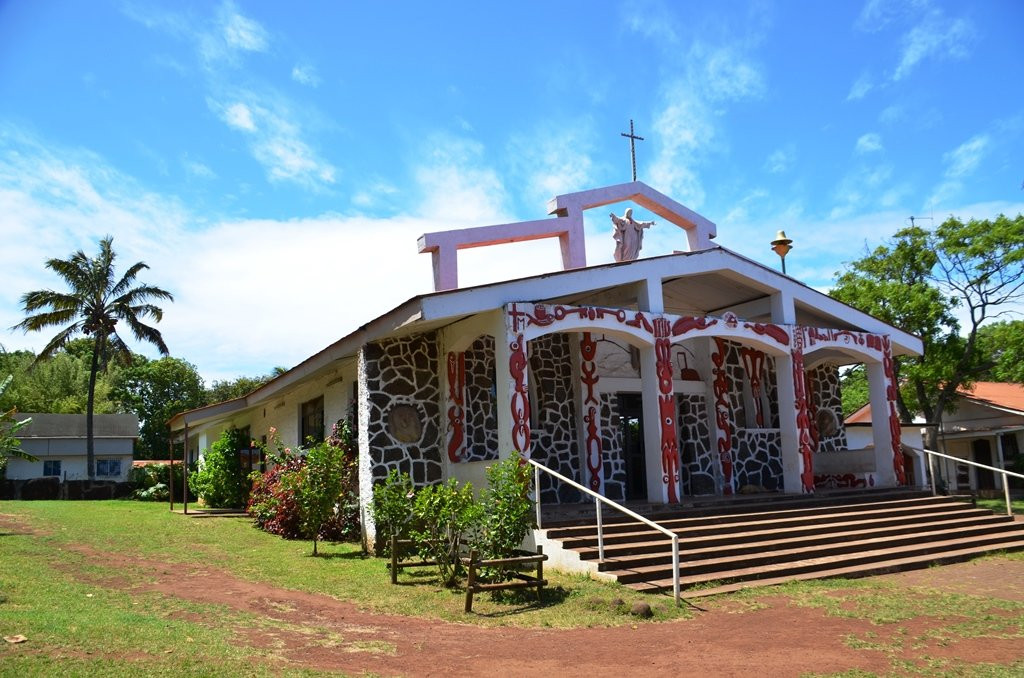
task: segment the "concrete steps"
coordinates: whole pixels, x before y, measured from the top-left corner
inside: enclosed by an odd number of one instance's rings
[[[897,490],[850,497],[808,498],[734,506],[692,508],[659,514],[656,522],[680,536],[680,581],[687,598],[800,579],[859,576],[960,560],[995,551],[1024,549],[1024,522],[974,507],[966,497],[934,497],[922,493]],[[596,524],[573,524],[548,528],[546,538],[574,554],[582,565],[638,590],[656,592],[672,590],[671,543],[663,534],[636,521],[620,520],[604,524],[605,560],[598,563]]]

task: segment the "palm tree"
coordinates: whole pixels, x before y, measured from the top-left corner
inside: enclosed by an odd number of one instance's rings
[[[159,331],[140,320],[151,316],[158,323],[162,318],[162,309],[149,302],[154,299],[174,300],[172,294],[160,288],[135,282],[136,276],[149,266],[142,262],[135,263],[115,282],[114,262],[116,255],[112,248],[112,236],[100,240],[100,251],[96,257],[90,259],[81,249],[66,259],[49,259],[45,265],[63,279],[70,291],[39,290],[25,293],[21,299],[27,317],[11,329],[22,329],[25,333],[52,327],[62,328],[36,357],[33,365],[52,356],[80,333],[92,339],[92,353],[87,402],[87,468],[90,482],[95,479],[95,457],[93,433],[93,419],[96,376],[114,358],[126,363],[131,363],[131,352],[116,330],[118,321],[126,324],[136,339],[154,344],[162,355],[168,355],[168,350]]]

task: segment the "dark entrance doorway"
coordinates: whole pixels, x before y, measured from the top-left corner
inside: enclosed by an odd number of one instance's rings
[[[972,441],[973,460],[977,463],[989,466],[993,466],[991,449],[989,441],[985,439],[980,439]],[[976,467],[977,490],[995,490],[995,481],[993,472],[988,470]]]
[[[646,469],[643,430],[642,398],[639,393],[619,393],[618,401],[626,480],[626,499],[632,501],[642,501],[647,500]]]

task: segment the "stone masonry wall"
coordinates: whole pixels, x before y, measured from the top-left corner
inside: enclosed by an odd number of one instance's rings
[[[485,335],[478,338],[465,352],[466,392],[465,416],[466,436],[465,461],[486,461],[498,459],[496,400],[494,388],[495,370],[495,342],[492,336]]]
[[[439,482],[442,477],[440,423],[440,384],[438,376],[438,349],[435,333],[366,345],[365,350],[366,361],[364,374],[369,401],[366,433],[369,445],[369,460],[373,481],[380,482],[393,468],[409,473],[417,487]],[[411,437],[408,432],[416,429],[407,422],[414,417],[419,421],[420,435],[410,440],[400,439]],[[396,422],[391,421],[391,414],[398,407],[406,425],[396,428]],[[396,430],[405,431],[404,435],[396,436]]]
[[[529,342],[528,352],[531,371],[529,378],[534,386],[531,390],[536,397],[531,406],[534,410],[532,418],[534,425],[531,432],[531,458],[568,477],[581,482],[580,468],[581,464],[580,444],[577,438],[577,425],[571,343],[573,334],[556,333],[542,336]],[[580,492],[546,474],[541,474],[541,494],[543,502],[572,503],[580,501]]]

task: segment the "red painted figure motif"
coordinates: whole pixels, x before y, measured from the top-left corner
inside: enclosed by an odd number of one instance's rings
[[[723,480],[723,495],[733,495],[734,487],[731,447],[732,428],[731,423],[731,409],[729,401],[730,384],[724,365],[726,357],[726,343],[722,338],[714,337],[716,349],[712,356],[714,380],[713,389],[715,400],[716,426],[717,430],[717,447]]]
[[[889,409],[889,425],[893,457],[893,464],[897,485],[906,485],[906,477],[901,442],[901,430],[899,418],[896,407],[897,397],[897,386],[895,378],[891,344],[891,339],[887,336],[882,336],[881,345],[883,356],[883,368],[886,380],[886,390]]]
[[[663,476],[662,480],[667,490],[667,499],[669,503],[678,503],[679,499],[677,489],[679,481],[679,455],[677,433],[675,422],[676,413],[671,356],[671,344],[669,338],[671,329],[669,321],[662,317],[653,318],[653,326],[655,341],[656,371],[658,382]]]
[[[449,402],[448,413],[449,426],[447,450],[450,462],[460,462],[464,448],[465,438],[464,424],[465,420],[464,400],[465,386],[465,354],[461,352],[449,352],[447,356],[447,369],[449,393]]]
[[[527,385],[527,362],[525,341],[521,333],[509,345],[510,350],[509,371],[513,381],[513,391],[511,399],[512,431],[512,438],[513,446],[518,453],[525,458],[529,458],[530,442],[530,406]]]
[[[754,406],[756,427],[765,428],[765,423],[762,400],[762,378],[765,361],[765,355],[762,351],[745,347],[740,350],[741,360],[749,382]]]
[[[598,428],[598,409],[600,405],[595,392],[595,388],[598,382],[596,362],[597,345],[589,332],[584,332],[581,337],[580,343],[581,365],[581,382],[585,390],[584,403],[584,422],[586,461],[589,474],[589,488],[596,492],[600,492],[602,484],[602,467],[601,440]]]
[[[793,347],[791,353],[793,365],[793,377],[798,438],[800,456],[803,462],[803,469],[800,475],[802,490],[806,493],[814,493],[813,460],[814,447],[811,432],[811,423],[808,404],[808,395],[805,388],[806,382],[804,371],[804,362],[803,353],[804,341],[803,332],[798,329],[795,333]]]

